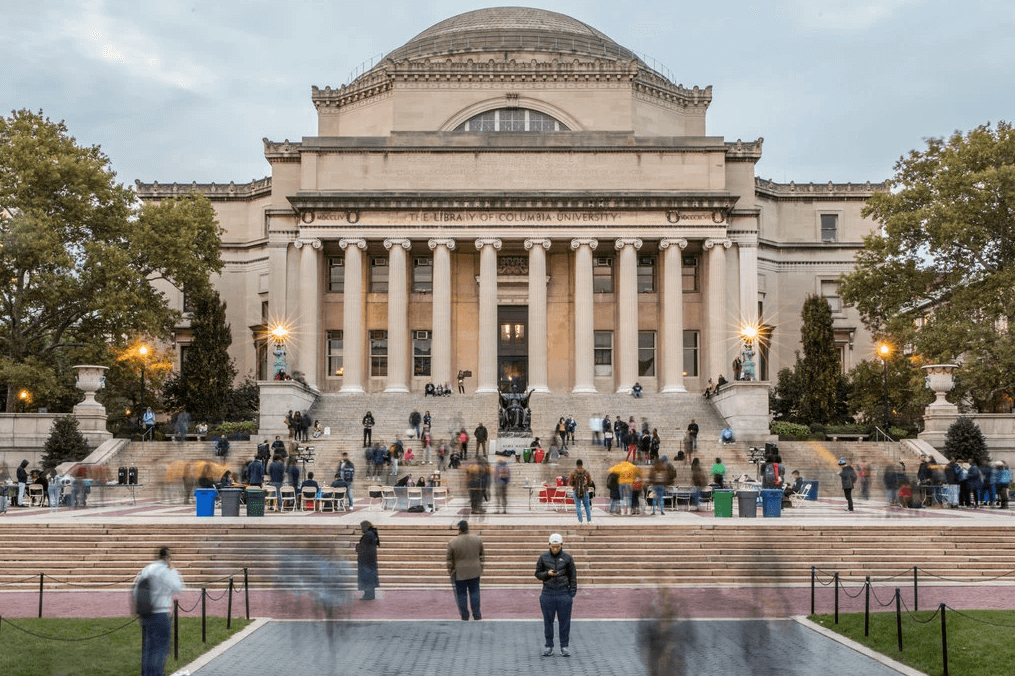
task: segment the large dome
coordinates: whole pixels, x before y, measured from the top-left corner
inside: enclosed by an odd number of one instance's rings
[[[514,50],[556,52],[616,60],[634,60],[636,55],[594,28],[571,17],[558,13],[540,9],[521,7],[498,7],[467,12],[437,23],[387,55],[386,59],[397,61],[472,52],[505,51]]]

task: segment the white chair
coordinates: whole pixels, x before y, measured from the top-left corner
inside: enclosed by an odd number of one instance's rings
[[[300,498],[301,496],[300,505],[301,511],[314,511],[316,507],[317,488],[312,486],[301,489]]]
[[[397,503],[397,497],[393,487],[389,486],[381,486],[381,509],[387,509],[390,502],[390,509],[395,510]]]
[[[808,483],[802,484],[801,491],[790,494],[789,498],[792,507],[797,508],[806,506],[810,492],[811,492],[812,484]]]
[[[297,499],[294,487],[288,485],[281,487],[281,492],[279,493],[278,504],[280,512],[285,512],[288,506],[289,511],[295,511],[297,506]]]
[[[336,510],[335,506],[336,502],[335,493],[337,489],[329,487],[322,487],[316,503],[316,510],[320,512],[326,511],[324,507],[329,507],[328,511],[335,512]]]
[[[423,503],[423,492],[421,487],[411,487],[407,489],[407,507],[412,507],[414,502],[422,507]]]
[[[28,495],[30,505],[35,506],[41,506],[45,497],[45,493],[41,484],[33,483],[27,486],[27,497]]]
[[[443,503],[446,508],[449,500],[449,493],[447,487],[435,487],[432,489],[433,493],[433,507],[434,511],[437,511],[439,501]]]
[[[263,488],[265,492],[265,509],[271,509],[274,511],[278,511],[279,507],[277,490],[275,486],[270,484],[265,484]]]
[[[383,497],[382,486],[378,485],[370,485],[367,490],[367,495],[370,502],[371,507],[377,504],[381,504],[381,502],[375,503],[374,500],[381,501]]]
[[[333,509],[336,511],[347,511],[348,507],[347,488],[343,487],[332,488],[333,502]]]

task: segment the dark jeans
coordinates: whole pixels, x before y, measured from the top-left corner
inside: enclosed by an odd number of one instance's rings
[[[555,614],[559,625],[559,639],[561,648],[567,648],[569,644],[570,623],[573,600],[568,591],[551,592],[543,591],[540,597],[540,606],[543,614],[544,624],[545,647],[552,649],[554,645],[553,636],[553,625]]]
[[[847,489],[843,488],[848,507],[848,511],[854,511],[854,506],[852,496],[852,489]]]
[[[481,620],[480,595],[480,578],[476,577],[468,580],[454,580],[456,599],[461,618],[463,620],[469,620],[469,607],[471,604],[472,617],[476,620]]]
[[[371,428],[363,428],[363,447],[368,447],[372,442],[372,432]]]
[[[170,645],[171,629],[170,617],[168,613],[153,613],[155,614],[139,618],[142,630],[142,676],[164,676],[164,667],[168,657]]]

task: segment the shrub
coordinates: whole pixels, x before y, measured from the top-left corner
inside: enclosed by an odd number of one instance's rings
[[[89,452],[86,440],[79,430],[79,421],[73,416],[67,416],[54,419],[49,438],[45,443],[45,453],[42,459],[42,467],[46,470],[53,468],[65,462],[78,462],[86,458]]]
[[[809,427],[810,433],[814,435],[820,435],[822,436],[826,434],[826,425],[819,423],[812,423]]]
[[[804,438],[810,435],[810,430],[806,425],[784,422],[775,422],[770,425],[770,433],[778,436],[781,438],[785,437],[790,438]]]
[[[989,455],[985,438],[977,423],[967,416],[962,416],[949,426],[946,437],[944,453],[949,459],[974,461],[978,465],[986,464],[989,460]]]

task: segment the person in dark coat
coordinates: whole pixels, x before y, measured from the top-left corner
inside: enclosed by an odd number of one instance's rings
[[[379,584],[378,578],[377,549],[379,545],[378,532],[371,522],[365,520],[361,522],[362,535],[356,547],[358,570],[358,589],[364,592],[361,600],[375,600],[375,589]]]

